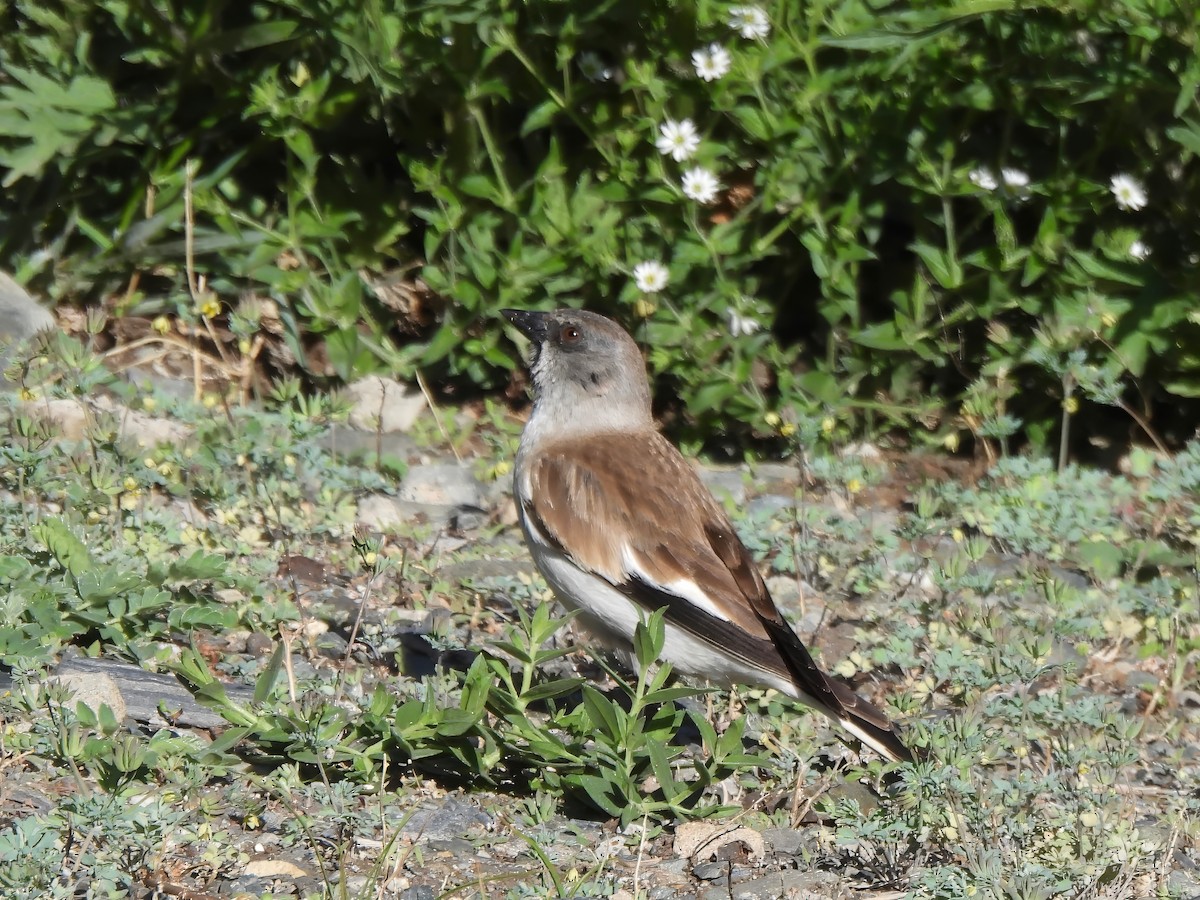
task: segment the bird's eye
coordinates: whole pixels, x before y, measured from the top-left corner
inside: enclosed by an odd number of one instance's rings
[[[560,342],[565,345],[572,345],[578,343],[582,336],[578,328],[572,325],[566,325],[561,328],[559,335]]]

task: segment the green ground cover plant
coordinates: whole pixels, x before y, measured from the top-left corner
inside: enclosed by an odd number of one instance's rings
[[[214,418],[202,404],[179,409],[207,447],[137,448],[101,416],[69,440],[45,424],[46,404],[104,386],[137,399],[118,379],[79,365],[89,354],[56,340],[22,372],[42,377],[0,397],[0,636],[0,659],[13,681],[0,703],[0,761],[8,784],[36,782],[50,804],[34,812],[0,799],[0,885],[8,896],[128,895],[158,884],[210,886],[238,878],[263,839],[310,854],[320,874],[313,896],[368,896],[390,878],[427,871],[426,845],[403,830],[432,786],[484,803],[498,824],[471,839],[480,851],[514,840],[521,867],[451,888],[485,896],[591,896],[629,887],[629,874],[581,838],[576,861],[564,863],[563,835],[593,819],[614,819],[611,853],[653,855],[646,846],[690,818],[787,828],[811,810],[802,864],[919,898],[1187,897],[1177,855],[1195,853],[1200,615],[1195,576],[1200,518],[1200,451],[1194,444],[1172,459],[1141,454],[1125,476],[1012,458],[972,485],[939,478],[911,488],[912,503],[882,502],[889,473],[876,462],[838,455],[832,430],[805,450],[806,477],[788,506],[735,510],[740,530],[770,576],[800,582],[835,613],[813,644],[841,657],[836,672],[867,687],[878,679],[922,760],[904,768],[838,754],[826,723],[765,692],[714,693],[672,683],[668,669],[649,666],[663,633],[653,618],[640,631],[636,674],[574,650],[541,582],[505,574],[452,583],[440,571],[463,561],[525,558],[513,529],[486,528],[447,558],[433,555],[428,531],[416,525],[385,536],[356,530],[350,498],[367,487],[386,490],[389,477],[331,452],[321,440],[340,405],[306,402],[281,387],[272,409]],[[106,707],[90,708],[44,677],[63,653],[123,658],[175,675],[227,724],[208,736],[164,723],[129,726]],[[296,554],[321,558],[355,584],[353,606],[339,613],[279,571]],[[402,613],[441,610],[427,640],[446,660],[424,676],[405,673]],[[511,429],[474,443],[480,454],[511,441]],[[340,628],[355,630],[331,651],[321,640]]]
[[[288,348],[271,364],[321,381],[379,369],[424,373],[443,392],[498,388],[513,376],[513,347],[493,323],[499,307],[582,303],[635,325],[675,431],[703,441],[736,422],[742,436],[775,437],[768,416],[831,415],[847,428],[956,447],[973,441],[997,456],[1013,441],[1060,447],[1064,465],[1076,435],[1179,444],[1191,434],[1199,386],[1193,297],[1197,242],[1195,153],[1200,152],[1196,21],[1169,0],[771,3],[758,8],[720,3],[429,3],[269,0],[147,6],[128,0],[14,0],[0,15],[0,173],[9,201],[0,212],[0,259],[62,302],[102,302],[119,314],[166,315],[162,328],[195,329],[245,355],[264,334]]]

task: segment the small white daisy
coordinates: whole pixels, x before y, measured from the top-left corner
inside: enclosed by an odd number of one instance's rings
[[[994,175],[990,170],[982,168],[978,168],[971,171],[968,175],[970,182],[977,187],[986,191],[994,191],[998,187],[998,183]]]
[[[1110,189],[1119,208],[1123,210],[1140,210],[1148,204],[1148,197],[1143,185],[1130,175],[1120,173],[1113,176],[1110,182]]]
[[[1004,185],[1008,188],[1016,191],[1020,191],[1028,187],[1030,183],[1030,178],[1028,174],[1021,170],[1012,168],[1003,168],[1001,171],[1001,179]]]
[[[702,167],[695,167],[683,173],[681,184],[682,190],[685,196],[702,204],[711,203],[715,198],[720,185],[713,173]]]
[[[634,281],[638,289],[645,293],[657,293],[665,288],[669,279],[668,269],[660,262],[655,260],[640,262],[633,270]]]
[[[608,66],[599,55],[591,51],[585,51],[577,56],[576,63],[585,78],[594,82],[605,82],[611,80],[614,74],[612,67]]]
[[[761,329],[761,323],[757,320],[751,317],[743,316],[733,309],[728,309],[727,314],[730,334],[735,338],[744,335],[751,335]]]
[[[729,13],[729,27],[735,31],[739,32],[744,38],[753,39],[765,38],[771,28],[766,14],[760,7],[754,6],[733,7]]]
[[[1139,239],[1132,242],[1128,251],[1130,256],[1138,261],[1145,260],[1150,254],[1150,249],[1144,242]]]
[[[690,119],[684,119],[678,122],[668,119],[660,128],[660,135],[655,142],[659,152],[665,155],[670,155],[677,161],[682,161],[691,157],[699,146],[700,140],[697,130]]]
[[[730,55],[726,49],[718,44],[714,43],[705,48],[696,49],[692,54],[692,60],[697,76],[708,82],[719,79],[729,72],[732,62]]]

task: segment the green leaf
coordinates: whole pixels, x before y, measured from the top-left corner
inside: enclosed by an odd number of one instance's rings
[[[1076,562],[1089,571],[1099,580],[1108,580],[1116,577],[1121,573],[1125,560],[1125,554],[1110,542],[1102,540],[1086,540],[1080,542],[1075,553]]]
[[[611,816],[617,817],[622,815],[626,812],[623,796],[619,795],[615,787],[611,782],[600,776],[588,774],[578,774],[571,777],[570,781],[583,788],[590,800],[599,808]]]
[[[173,561],[168,569],[166,581],[178,581],[211,580],[224,575],[228,569],[228,564],[224,557],[215,553],[209,553],[203,550],[195,550],[186,559]]]
[[[962,286],[963,276],[961,266],[957,260],[946,251],[928,244],[919,242],[912,245],[912,249],[921,259],[930,273],[940,286],[948,290],[956,290]]]
[[[42,543],[60,565],[72,575],[77,577],[92,569],[94,564],[84,544],[60,518],[46,518],[32,528],[33,535]]]
[[[171,628],[186,632],[198,629],[220,631],[236,627],[238,623],[238,616],[234,609],[221,606],[188,604],[170,609],[167,619]],[[171,595],[165,591],[159,593],[164,605],[171,601]]]
[[[623,725],[625,717],[625,712],[617,707],[594,687],[585,684],[582,689],[583,701],[584,706],[592,723],[612,742],[617,743],[621,742],[625,735]]]
[[[664,616],[666,611],[665,607],[654,611],[647,619],[638,622],[635,628],[633,640],[635,655],[640,667],[645,668],[657,662],[661,656],[665,641],[665,635]]]
[[[728,380],[723,380],[704,385],[691,396],[688,406],[692,413],[700,413],[719,407],[739,390],[740,386]]]
[[[265,703],[271,695],[283,662],[284,646],[283,642],[277,642],[272,655],[255,680],[254,695],[254,700],[259,703]]]
[[[1186,126],[1173,126],[1166,129],[1167,136],[1193,154],[1200,155],[1200,125],[1192,120],[1186,120]]]
[[[494,202],[499,195],[492,179],[485,175],[477,173],[465,177],[458,182],[458,187],[461,192],[467,195]]]
[[[240,28],[230,29],[198,42],[195,52],[237,53],[274,45],[288,41],[294,34],[299,26],[299,22],[283,19],[275,19]]]
[[[875,349],[892,351],[909,349],[912,343],[900,335],[894,321],[884,321],[850,334],[851,339],[856,343]]]
[[[561,107],[557,101],[550,99],[535,106],[525,118],[520,128],[520,135],[524,137],[536,131],[546,128],[561,111]]]

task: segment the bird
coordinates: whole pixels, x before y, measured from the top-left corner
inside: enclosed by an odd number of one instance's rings
[[[847,732],[891,761],[913,762],[913,755],[886,714],[822,670],[778,609],[754,561],[720,505],[676,447],[659,431],[653,418],[645,362],[635,341],[619,324],[594,312],[572,309],[545,311],[506,309],[500,313],[529,340],[534,402],[519,442],[512,478],[518,518],[534,563],[560,602],[601,645],[628,653],[638,622],[662,608],[665,638],[661,658],[680,674],[723,686],[739,684],[773,688],[834,720]]]

